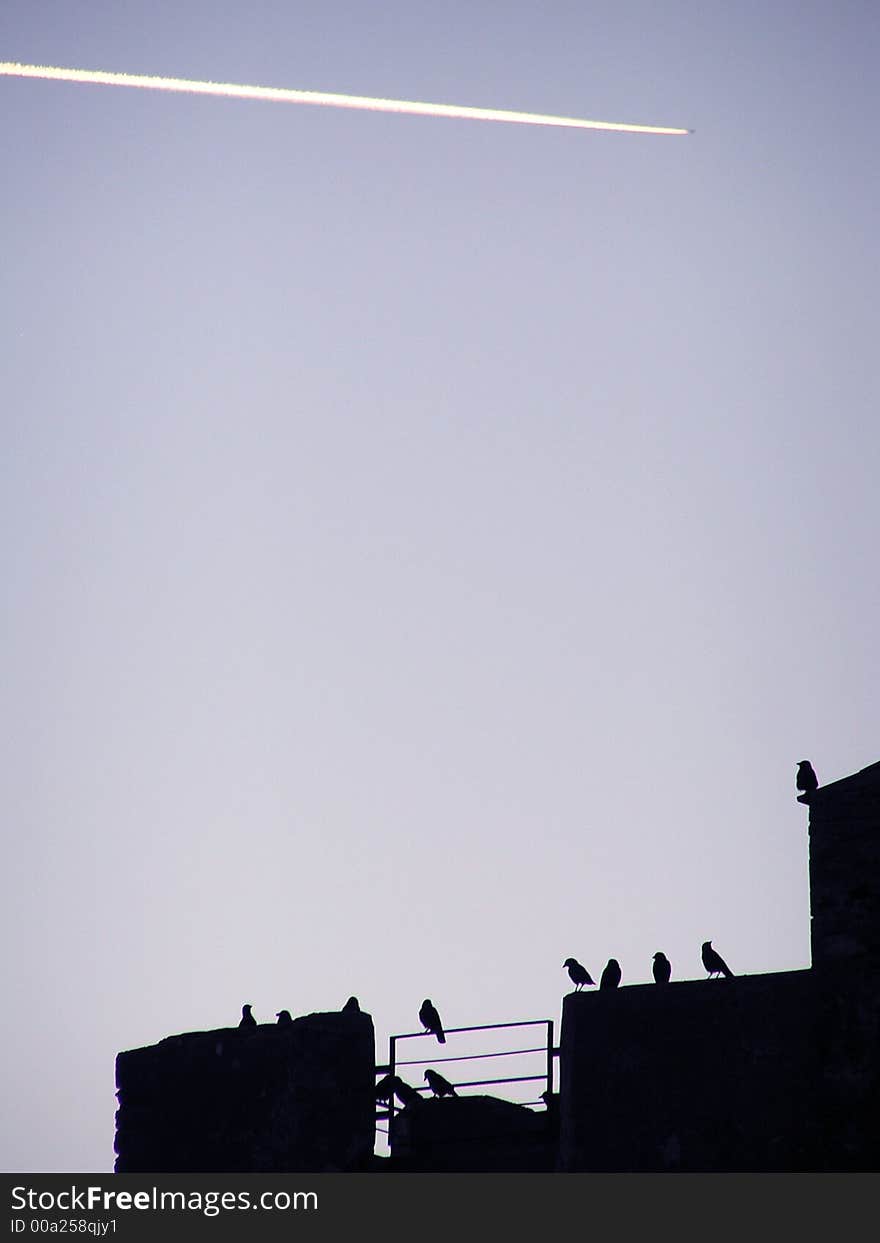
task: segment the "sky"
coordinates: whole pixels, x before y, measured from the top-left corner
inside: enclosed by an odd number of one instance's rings
[[[418,1030],[418,1005],[430,996],[448,1027],[547,1018],[558,1022],[571,954],[597,975],[616,956],[626,985],[650,981],[652,953],[665,950],[676,978],[704,978],[699,945],[709,938],[737,974],[808,968],[807,810],[795,801],[795,763],[809,757],[823,784],[880,760],[878,665],[877,76],[880,15],[870,0],[693,1],[381,0],[3,0],[0,60],[463,104],[694,129],[686,138],[555,130],[0,78],[3,375],[0,552],[3,580],[3,995],[1,1169],[108,1172],[114,1163],[114,1055],[179,1032],[234,1025],[246,1001],[259,1021],[339,1008],[352,993],[373,1016],[381,1062],[391,1034]]]

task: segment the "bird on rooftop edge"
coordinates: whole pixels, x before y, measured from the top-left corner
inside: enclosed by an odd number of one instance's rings
[[[286,1026],[292,1024],[292,1017],[289,1011],[285,1009],[276,1013],[277,1025],[280,1026]]]
[[[804,794],[810,794],[818,788],[819,783],[815,772],[809,760],[803,760],[798,763],[796,778],[796,788]]]
[[[419,1011],[419,1020],[427,1031],[436,1035],[439,1043],[447,1043],[441,1020],[439,1014],[430,999],[424,999]]]
[[[619,986],[622,976],[621,968],[619,963],[616,959],[610,958],[601,975],[599,986],[600,990],[607,990],[616,988]]]
[[[251,1012],[252,1007],[249,1003],[242,1006],[242,1016],[239,1023],[239,1029],[248,1030],[256,1027],[257,1023]]]
[[[734,974],[729,968],[721,956],[712,948],[711,941],[707,941],[702,944],[701,953],[702,962],[710,977],[723,975],[727,978],[733,978]]]
[[[423,1075],[435,1097],[442,1097],[446,1095],[456,1096],[457,1094],[453,1085],[440,1074],[432,1069],[427,1069]]]
[[[575,984],[575,991],[578,991],[585,986],[595,986],[595,982],[586,968],[575,959],[569,956],[563,963],[563,967],[568,969],[568,973],[573,984]]]
[[[664,984],[668,983],[671,977],[671,963],[663,952],[656,952],[653,956],[653,961],[652,970],[654,979],[657,984]]]
[[[347,1014],[360,1012],[360,1007],[357,997],[351,995],[342,1008],[342,1012]]]

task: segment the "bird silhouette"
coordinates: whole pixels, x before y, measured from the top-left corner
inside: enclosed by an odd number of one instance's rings
[[[422,1097],[416,1089],[404,1081],[399,1076],[394,1076],[394,1091],[401,1103],[404,1107],[416,1104],[422,1102]]]
[[[622,974],[619,962],[615,958],[610,958],[601,975],[599,986],[600,990],[605,990],[617,988],[620,983]]]
[[[277,1022],[277,1026],[287,1026],[292,1024],[292,1017],[289,1011],[284,1009],[276,1014]]]
[[[447,1095],[456,1096],[455,1088],[450,1082],[437,1072],[431,1069],[427,1069],[423,1075],[435,1097],[442,1097]]]
[[[656,952],[653,956],[653,960],[652,971],[655,982],[659,984],[664,984],[669,982],[671,975],[671,963],[663,952]]]
[[[358,1000],[355,996],[350,996],[342,1008],[342,1013],[350,1014],[353,1013],[360,1013],[360,1008]]]
[[[546,1108],[546,1121],[548,1128],[554,1133],[558,1131],[560,1119],[560,1099],[558,1093],[553,1093],[549,1090],[545,1090],[540,1097]]]
[[[380,1102],[389,1102],[395,1090],[395,1077],[389,1073],[384,1076],[375,1086],[375,1099]]]
[[[238,1025],[240,1030],[250,1030],[257,1026],[256,1021],[251,1012],[252,1007],[249,1003],[242,1006],[242,1016]]]
[[[709,979],[714,976],[723,975],[728,978],[733,978],[734,974],[729,968],[721,956],[712,948],[711,941],[707,941],[702,944],[701,955],[703,965],[709,974]]]
[[[436,1035],[439,1043],[447,1043],[441,1020],[439,1014],[430,999],[424,999],[419,1011],[419,1019],[426,1031]]]
[[[376,1084],[375,1093],[376,1101],[390,1103],[392,1095],[396,1095],[404,1107],[422,1099],[418,1091],[405,1082],[398,1076],[388,1073]]]
[[[575,985],[575,991],[578,991],[585,986],[594,986],[595,982],[590,975],[586,968],[575,959],[569,956],[562,965],[567,968],[571,980]]]
[[[810,794],[818,788],[819,783],[815,772],[810,762],[806,760],[803,760],[798,763],[796,778],[796,788],[800,791],[806,794]]]

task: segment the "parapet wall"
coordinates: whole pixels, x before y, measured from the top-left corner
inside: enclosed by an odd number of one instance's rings
[[[288,1026],[261,1025],[247,1033],[235,1028],[172,1036],[152,1046],[120,1053],[117,1058],[116,1172],[325,1172],[367,1170],[373,1152],[375,1120],[375,1044],[372,1018],[368,1014],[332,1012],[302,1016]]]
[[[802,1170],[818,1168],[820,1081],[812,972],[800,972],[627,987],[608,992],[572,993],[564,997],[561,1042],[561,1091],[560,1168],[567,1171],[617,1171]]]
[[[810,811],[810,878],[812,959],[814,968],[823,969],[861,960],[869,970],[880,968],[880,762],[850,776],[822,787],[808,796]]]

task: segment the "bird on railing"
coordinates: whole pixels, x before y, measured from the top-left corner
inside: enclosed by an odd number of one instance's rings
[[[600,990],[610,990],[618,987],[622,978],[622,974],[619,962],[615,958],[610,958],[602,973],[599,986]]]
[[[242,1016],[238,1026],[240,1030],[246,1031],[256,1028],[257,1024],[251,1012],[252,1007],[249,1003],[242,1006]]]
[[[395,1090],[395,1077],[389,1073],[384,1076],[375,1086],[375,1100],[381,1102],[389,1102]]]
[[[430,999],[424,999],[419,1011],[419,1019],[426,1031],[435,1034],[440,1044],[447,1043],[441,1020],[439,1014]]]
[[[668,983],[671,977],[671,963],[663,952],[656,952],[653,956],[653,961],[652,970],[654,979],[657,984],[664,984]]]
[[[398,1076],[394,1076],[394,1091],[402,1105],[405,1107],[422,1103],[423,1099],[416,1089],[404,1081]]]
[[[716,976],[723,975],[727,978],[733,978],[734,974],[729,968],[721,956],[712,947],[711,941],[707,941],[702,944],[701,955],[703,965],[709,974],[709,978]]]
[[[595,982],[586,968],[575,959],[569,956],[562,965],[567,968],[571,980],[575,985],[575,991],[578,991],[585,986],[595,986]]]
[[[428,1084],[434,1096],[440,1098],[447,1095],[456,1096],[457,1094],[453,1085],[440,1074],[432,1069],[427,1069],[423,1075]]]

